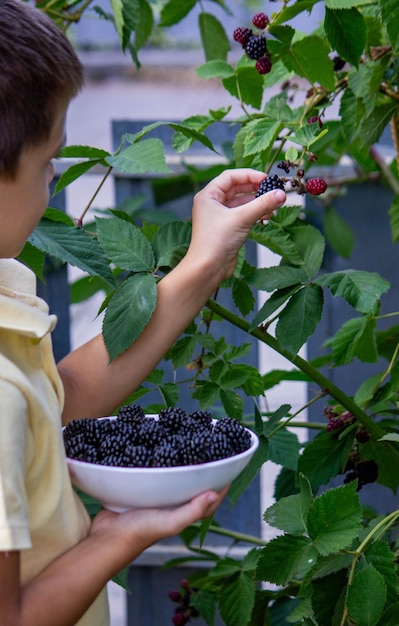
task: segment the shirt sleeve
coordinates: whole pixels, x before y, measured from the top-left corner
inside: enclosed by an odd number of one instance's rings
[[[25,487],[25,451],[27,435],[28,413],[26,399],[17,386],[0,378],[0,551],[27,549],[31,547],[31,541],[29,527],[29,517],[28,500]]]

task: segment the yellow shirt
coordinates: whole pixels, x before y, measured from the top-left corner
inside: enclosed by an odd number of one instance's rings
[[[53,357],[51,333],[56,323],[56,317],[48,313],[48,305],[36,295],[36,282],[34,274],[22,264],[12,259],[0,259],[0,551],[21,550],[21,583],[25,584],[37,575],[50,562],[76,544],[87,535],[90,521],[85,509],[72,487],[67,468],[61,430],[61,416],[64,398],[62,384]],[[107,626],[109,622],[107,595],[105,589],[77,624],[81,626]]]

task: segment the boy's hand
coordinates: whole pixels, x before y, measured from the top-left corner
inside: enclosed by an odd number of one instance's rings
[[[286,200],[285,192],[280,190],[272,191],[255,198],[254,193],[265,176],[263,172],[246,168],[227,170],[215,178],[202,190],[195,195],[193,209],[193,229],[192,240],[186,258],[190,263],[195,263],[194,256],[198,259],[211,264],[215,273],[215,282],[219,283],[229,277],[234,271],[238,252],[245,241],[252,225],[259,220],[268,219],[276,209],[280,207]]]
[[[187,503],[179,507],[171,509],[141,509],[129,511],[120,514],[109,511],[103,510],[94,518],[90,531],[90,537],[103,535],[104,541],[115,539],[116,544],[122,547],[122,555],[130,561],[137,557],[141,552],[161,539],[179,534],[191,524],[202,519],[212,516],[228,491],[229,485],[217,493],[213,491],[207,491],[197,496]]]

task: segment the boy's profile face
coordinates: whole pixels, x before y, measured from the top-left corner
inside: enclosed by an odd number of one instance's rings
[[[63,103],[58,106],[50,136],[47,141],[37,146],[26,148],[22,153],[20,158],[17,176],[13,181],[0,179],[0,258],[11,258],[17,256],[21,251],[26,241],[36,227],[48,205],[49,197],[49,185],[54,175],[54,168],[52,160],[57,154],[65,142],[65,123],[68,103]]]

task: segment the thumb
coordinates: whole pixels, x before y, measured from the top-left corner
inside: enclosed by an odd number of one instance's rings
[[[273,212],[284,204],[286,200],[286,194],[283,190],[279,189],[270,191],[249,202],[245,205],[245,212],[248,218],[252,223],[262,219],[268,219],[272,216]]]

